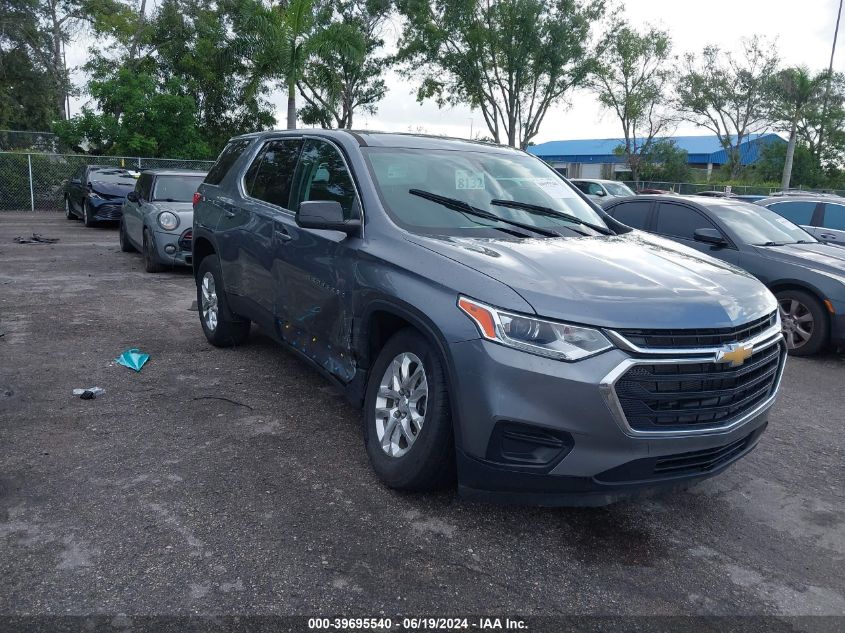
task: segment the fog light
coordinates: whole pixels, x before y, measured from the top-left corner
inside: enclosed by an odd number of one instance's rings
[[[167,244],[164,249],[166,253],[171,255],[175,253],[177,249],[176,250],[176,246],[172,244]]]

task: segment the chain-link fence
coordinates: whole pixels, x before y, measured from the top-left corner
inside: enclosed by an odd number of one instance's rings
[[[729,190],[724,186],[718,186],[706,183],[682,183],[658,181],[624,181],[634,191],[645,189],[654,189],[670,191],[683,195],[691,195],[705,191],[728,191],[737,195],[761,195],[767,197],[782,190],[780,187],[775,187],[755,185],[732,185]],[[845,195],[845,190],[824,190],[825,193],[832,193],[841,196]],[[798,187],[797,190],[807,190],[809,194],[814,191],[803,187]]]
[[[0,211],[19,210],[30,210],[59,211],[63,206],[64,189],[67,182],[80,165],[86,164],[119,167],[138,171],[155,168],[190,169],[209,170],[214,161],[152,158],[30,153],[0,152]]]

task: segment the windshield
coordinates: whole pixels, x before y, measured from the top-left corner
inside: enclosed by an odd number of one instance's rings
[[[766,208],[748,203],[740,203],[733,205],[715,206],[710,208],[711,212],[734,232],[743,243],[759,245],[790,244],[800,242],[816,242],[815,238],[795,224]]]
[[[155,201],[191,202],[194,194],[206,175],[202,174],[195,176],[158,176],[155,181],[152,200]]]
[[[136,176],[131,172],[124,169],[115,168],[113,169],[99,169],[92,171],[89,175],[89,181],[94,182],[121,184],[134,187],[136,182]]]
[[[571,219],[493,204],[494,200],[516,201],[545,207],[601,227],[606,226],[599,214],[556,172],[541,161],[527,155],[512,153],[363,147],[372,176],[387,210],[399,224],[409,229],[423,232],[458,235],[464,234],[501,236],[501,232],[490,229],[504,225],[493,220],[458,212],[430,199],[411,194],[410,190],[422,191],[465,202],[480,210],[514,222],[540,227],[584,228]]]
[[[634,196],[635,194],[628,186],[623,183],[612,182],[603,183],[610,195],[615,196],[621,197],[630,196]]]

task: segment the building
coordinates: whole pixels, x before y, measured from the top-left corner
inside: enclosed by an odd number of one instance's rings
[[[623,156],[615,155],[614,150],[624,143],[624,139],[588,139],[576,140],[552,141],[528,147],[528,151],[547,161],[566,176],[573,178],[599,178],[618,179],[618,172],[630,172]],[[727,152],[723,149],[716,135],[668,137],[664,140],[673,140],[678,148],[687,151],[690,167],[708,170],[708,176],[713,168],[724,164],[728,161]],[[772,133],[750,135],[740,146],[740,160],[743,165],[751,165],[759,159],[762,148],[771,143],[787,143],[779,135]]]

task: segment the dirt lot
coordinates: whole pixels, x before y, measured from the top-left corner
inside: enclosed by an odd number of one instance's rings
[[[167,614],[432,615],[452,613],[591,614],[696,614],[844,615],[845,606],[845,357],[836,354],[812,360],[789,359],[781,397],[772,412],[770,427],[756,451],[722,475],[685,493],[600,509],[529,509],[468,504],[451,493],[406,496],[384,488],[371,473],[361,441],[357,414],[313,371],[258,332],[242,349],[220,350],[207,345],[191,307],[194,284],[188,271],[146,275],[139,256],[119,253],[115,228],[87,229],[56,214],[0,215],[0,367],[0,614]],[[111,362],[128,347],[141,347],[152,359],[139,375]],[[17,245],[11,238],[34,231],[62,239],[56,245]],[[91,402],[71,397],[73,387],[105,387],[106,395]]]

